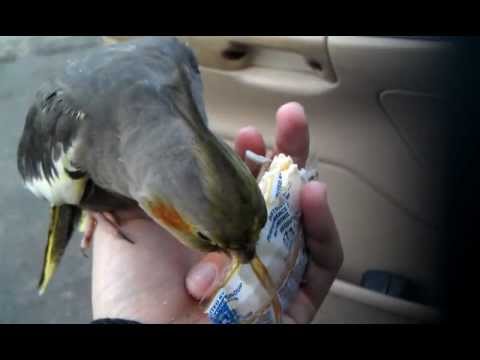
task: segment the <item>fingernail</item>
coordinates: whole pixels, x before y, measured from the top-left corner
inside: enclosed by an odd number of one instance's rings
[[[297,111],[303,115],[305,115],[305,110],[303,106],[298,102],[294,101],[292,101],[291,103],[290,101],[290,106],[295,107]]]
[[[196,293],[193,295],[199,295],[205,293],[211,286],[214,282],[217,276],[217,268],[212,264],[208,262],[204,263],[201,263],[195,266],[191,271],[187,279],[187,285],[191,292]]]

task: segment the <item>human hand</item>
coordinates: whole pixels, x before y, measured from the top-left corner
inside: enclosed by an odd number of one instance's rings
[[[99,218],[93,239],[92,302],[94,319],[105,318],[118,318],[134,320],[144,323],[209,323],[199,301],[210,296],[222,280],[230,261],[226,255],[217,253],[203,254],[185,247],[138,208],[114,213],[122,232],[136,243],[133,245],[115,236],[108,223]],[[301,290],[283,317],[286,322],[305,323],[311,321],[328,291],[343,261],[343,254],[333,218],[327,203],[325,185],[318,182],[310,182],[303,187],[301,197],[306,243],[310,251],[310,260]],[[294,102],[281,107],[277,113],[276,151],[291,155],[297,164],[303,166],[308,156],[309,142],[308,127],[302,107]],[[247,149],[263,155],[266,151],[263,139],[256,129],[249,127],[241,130],[235,141],[235,150],[243,157]],[[260,168],[247,160],[247,164],[255,175]]]

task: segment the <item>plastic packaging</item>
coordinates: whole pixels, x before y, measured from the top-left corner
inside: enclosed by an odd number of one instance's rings
[[[268,212],[268,218],[266,224],[262,230],[257,246],[257,254],[266,267],[275,286],[283,313],[297,293],[306,268],[307,260],[301,223],[301,213],[299,200],[301,187],[307,180],[307,171],[299,169],[289,156],[280,154],[273,158],[269,168],[262,176],[259,185],[265,200]],[[223,324],[250,323],[275,323],[275,317],[271,298],[257,278],[249,264],[239,266],[238,270],[223,287],[219,289],[207,307],[206,312],[211,322]]]

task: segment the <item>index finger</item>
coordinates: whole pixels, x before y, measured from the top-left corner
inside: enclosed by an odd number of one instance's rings
[[[277,112],[276,117],[277,124],[276,137],[276,147],[273,155],[281,153],[291,156],[295,163],[300,167],[304,167],[309,154],[309,133],[308,124],[304,109],[301,105],[295,102],[290,102],[280,107]]]

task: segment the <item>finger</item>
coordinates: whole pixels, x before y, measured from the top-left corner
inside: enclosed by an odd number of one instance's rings
[[[339,239],[338,234],[327,200],[326,185],[319,182],[310,182],[303,187],[301,195],[301,203],[303,215],[303,224],[305,231],[305,237],[307,246],[310,252],[310,258],[304,279],[305,281],[301,291],[296,297],[287,310],[287,314],[293,318],[298,323],[308,323],[312,321],[329,291],[341,265],[343,260],[343,253]]]
[[[343,261],[343,253],[337,229],[327,201],[327,196],[326,185],[317,181],[313,181],[306,184],[302,189],[300,198],[303,216],[303,224],[308,247],[310,251],[312,260],[316,262],[318,266],[334,272],[338,271]]]
[[[260,169],[261,165],[255,163],[245,158],[245,152],[249,150],[257,154],[264,156],[266,151],[266,147],[262,136],[258,130],[252,126],[248,126],[241,129],[237,135],[235,141],[235,150],[238,154],[245,162],[250,169],[253,175],[256,177]]]
[[[283,153],[291,156],[296,163],[301,167],[304,167],[309,153],[309,131],[306,116],[303,107],[299,104],[295,102],[291,102],[280,107],[276,115],[276,146],[275,153]]]
[[[328,205],[326,193],[326,185],[319,182],[310,182],[303,187],[301,194],[301,202],[306,243],[310,253],[310,261],[307,268],[303,290],[312,303],[315,309],[319,308],[330,288],[343,262],[343,252],[334,220]]]
[[[285,312],[286,316],[291,318],[298,324],[306,324],[311,322],[315,316],[317,311],[317,307],[313,303],[308,295],[304,291],[300,291],[296,296]]]
[[[191,296],[197,300],[201,301],[212,296],[215,291],[222,282],[228,270],[230,259],[225,254],[217,253],[208,254],[190,270],[186,277],[186,287]]]
[[[296,295],[294,299],[287,309],[286,314],[292,317],[298,323],[308,323],[313,320],[329,291],[335,279],[336,275],[335,273],[320,267],[314,262],[309,262],[306,272],[305,277],[308,281],[305,285],[301,286],[300,292]]]

